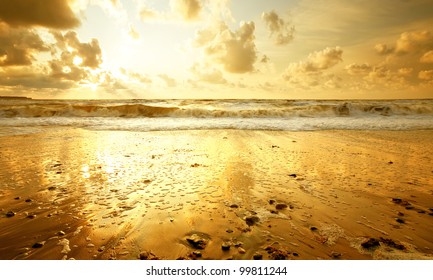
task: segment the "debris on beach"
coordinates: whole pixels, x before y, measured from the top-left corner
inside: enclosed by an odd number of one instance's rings
[[[187,241],[193,248],[198,249],[203,249],[207,246],[208,240],[201,236],[197,234],[192,234],[186,238]]]
[[[378,240],[374,238],[369,238],[368,240],[362,243],[361,244],[362,247],[366,249],[374,248],[380,246],[379,240]]]
[[[6,217],[10,217],[8,218],[15,216],[16,214],[16,213],[12,211],[8,211],[6,214]]]
[[[159,260],[159,258],[151,252],[149,251],[144,251],[142,252],[138,255],[138,259],[143,260]]]
[[[255,216],[249,216],[245,218],[245,221],[248,226],[252,226],[259,222],[260,221],[259,217]]]

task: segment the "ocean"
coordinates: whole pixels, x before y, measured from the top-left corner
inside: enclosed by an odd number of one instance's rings
[[[266,130],[297,131],[330,130],[426,130],[433,129],[433,100],[270,100],[183,100],[179,99],[171,100],[45,100],[14,98],[0,98],[0,134],[4,135],[36,132],[49,127],[74,127],[92,130],[153,131],[215,129]]]

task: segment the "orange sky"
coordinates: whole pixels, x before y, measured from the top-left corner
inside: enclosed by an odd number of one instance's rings
[[[0,95],[21,95],[36,98],[297,98],[309,99],[374,98],[433,98],[433,6],[430,0],[384,0],[380,1],[342,0],[232,0],[9,0],[0,2]]]

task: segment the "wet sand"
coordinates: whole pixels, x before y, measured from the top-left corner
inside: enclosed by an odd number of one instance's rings
[[[206,131],[147,132],[91,131],[77,129],[55,129],[40,133],[0,137],[0,259],[138,259],[208,259],[433,259],[433,131],[333,131],[299,132],[220,130]]]

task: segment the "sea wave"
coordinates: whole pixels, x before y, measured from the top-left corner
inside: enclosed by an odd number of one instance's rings
[[[418,115],[433,116],[433,101],[401,101],[397,102],[373,101],[272,101],[265,102],[248,101],[244,103],[240,101],[226,102],[209,101],[205,105],[204,101],[174,102],[164,104],[148,102],[136,103],[120,103],[114,104],[110,102],[100,104],[93,102],[79,104],[65,101],[52,103],[46,102],[36,102],[28,104],[0,104],[0,118],[79,117],[96,117],[148,118],[168,117],[175,118],[280,118],[303,117],[328,117],[367,116],[413,116]]]

